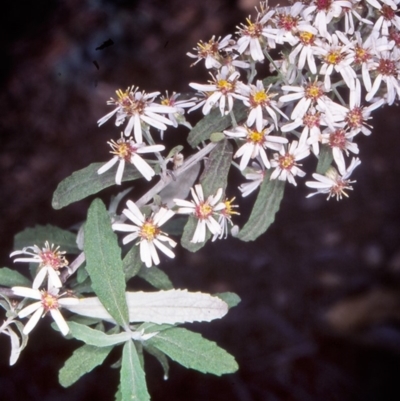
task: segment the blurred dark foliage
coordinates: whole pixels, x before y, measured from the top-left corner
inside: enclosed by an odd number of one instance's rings
[[[240,366],[238,373],[220,378],[186,370],[172,362],[169,381],[163,381],[161,369],[151,357],[146,358],[147,381],[154,400],[283,401],[394,400],[399,398],[400,352],[400,219],[398,180],[400,169],[399,109],[395,106],[376,112],[373,122],[375,128],[371,138],[362,137],[359,142],[362,164],[355,173],[357,183],[348,200],[326,202],[323,197],[307,199],[303,182],[296,188],[287,186],[285,198],[275,223],[266,235],[252,243],[242,243],[234,239],[208,244],[203,251],[194,254],[181,250],[175,261],[165,260],[162,265],[178,287],[210,292],[233,291],[241,296],[243,302],[220,321],[191,327],[218,343],[236,356]],[[127,1],[86,0],[52,1],[39,0],[34,2],[9,2],[2,13],[0,42],[2,50],[0,108],[0,145],[1,193],[0,256],[2,266],[12,266],[7,254],[12,250],[14,234],[29,226],[49,223],[68,228],[84,219],[90,199],[57,211],[51,209],[51,195],[60,180],[91,163],[108,159],[107,140],[119,135],[111,122],[99,129],[95,121],[107,112],[106,100],[118,89],[134,84],[145,90],[188,91],[188,82],[204,82],[208,75],[201,66],[188,68],[192,61],[185,56],[199,40],[234,32],[237,24],[244,20],[251,10],[251,1],[207,0],[200,2],[173,0],[167,2],[147,0]],[[47,317],[31,335],[28,347],[15,367],[7,367],[9,349],[8,338],[1,337],[1,356],[0,392],[3,400],[112,400],[118,381],[118,373],[105,364],[66,390],[57,384],[57,371],[79,343],[75,341],[65,341],[49,327]],[[168,146],[184,142],[184,130],[166,132]],[[249,213],[245,207],[254,201],[254,195],[243,201],[238,223],[243,225]],[[110,364],[119,358],[117,349],[107,360]],[[113,191],[105,191],[101,196],[106,202]],[[233,184],[239,184],[239,174],[232,173]],[[233,185],[228,196],[238,195]]]

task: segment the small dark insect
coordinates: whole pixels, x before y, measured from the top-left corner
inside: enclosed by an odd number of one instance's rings
[[[95,60],[93,60],[93,63],[97,69],[98,71],[100,67],[99,66],[98,62]]]
[[[98,51],[96,50],[102,50],[113,45],[114,43],[111,38],[107,40],[101,45],[94,50]]]

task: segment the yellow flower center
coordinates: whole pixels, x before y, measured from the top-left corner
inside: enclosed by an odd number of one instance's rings
[[[42,305],[46,312],[50,310],[58,309],[59,305],[58,302],[58,298],[55,296],[54,296],[46,291],[42,291],[41,301]]]
[[[301,41],[304,45],[309,45],[313,43],[314,41],[315,36],[312,33],[304,31],[299,33],[299,37]]]
[[[252,98],[253,102],[257,104],[261,104],[267,101],[269,98],[265,91],[261,90],[263,91],[258,91],[254,94]]]
[[[217,85],[218,89],[223,93],[232,92],[234,88],[234,86],[232,82],[222,79],[220,80],[218,80]]]
[[[151,221],[153,220],[147,220],[142,226],[140,232],[140,236],[148,241],[152,241],[160,232],[159,228]]]
[[[287,153],[286,155],[282,156],[279,157],[279,164],[282,169],[290,170],[294,165],[295,164],[295,160],[293,156],[291,154]]]
[[[206,202],[203,202],[198,205],[197,205],[195,210],[195,214],[198,219],[206,219],[212,214],[213,210],[212,206],[210,205]]]
[[[332,51],[325,57],[325,61],[329,64],[333,64],[335,65],[337,64],[342,60],[342,56],[339,50],[334,50],[336,51]]]
[[[255,23],[251,22],[251,20],[247,18],[246,20],[248,25],[245,29],[244,32],[244,34],[252,37],[259,37],[261,36],[262,28],[261,24],[260,24],[256,22]]]
[[[321,97],[323,92],[321,88],[317,85],[315,84],[311,84],[307,86],[305,90],[305,94],[306,98],[313,99],[311,100],[315,101],[320,97]]]
[[[232,205],[232,203],[235,199],[235,197],[234,197],[230,200],[226,199],[224,202],[225,206],[225,208],[222,212],[224,215],[228,217],[234,214],[235,214],[239,215],[240,214],[232,209],[239,207],[236,205]]]
[[[266,130],[262,130],[261,132],[253,130],[249,130],[248,133],[247,137],[248,141],[252,142],[256,144],[261,144],[263,143],[265,139],[264,132]]]

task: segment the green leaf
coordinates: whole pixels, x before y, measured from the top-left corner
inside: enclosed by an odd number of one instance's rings
[[[116,345],[127,341],[131,338],[128,332],[124,332],[116,334],[107,334],[101,331],[93,329],[85,325],[74,322],[69,321],[68,323],[70,330],[71,335],[75,338],[84,342],[89,345],[92,345],[98,347],[106,347]]]
[[[200,182],[203,188],[205,198],[216,193],[219,188],[221,188],[225,191],[227,184],[227,178],[231,166],[233,150],[232,144],[226,139],[217,144],[210,154],[204,170],[200,178]]]
[[[15,270],[10,269],[6,267],[2,268],[0,268],[0,285],[7,287],[19,286],[26,287],[31,287],[32,284],[30,280]]]
[[[210,138],[211,142],[218,142],[224,140],[226,138],[224,133],[220,132],[215,132],[211,134]]]
[[[115,185],[116,166],[113,168],[100,175],[97,172],[99,168],[106,163],[93,163],[87,167],[77,171],[68,177],[61,181],[53,195],[52,203],[53,209],[60,209],[72,203],[83,199],[91,195],[95,194],[108,187]],[[125,168],[122,180],[123,182],[130,181],[140,178],[141,175],[134,166],[127,164]]]
[[[331,165],[333,158],[332,149],[327,145],[321,145],[320,149],[318,162],[316,171],[319,175],[320,174],[324,175],[328,169]]]
[[[241,301],[241,298],[236,294],[232,292],[226,292],[222,293],[217,293],[212,295],[215,296],[226,302],[229,308],[229,309],[234,307],[238,305]]]
[[[225,191],[227,184],[227,178],[231,164],[232,158],[233,148],[230,142],[226,139],[217,144],[210,154],[204,170],[200,178],[200,183],[202,186],[205,199],[206,198],[211,195],[215,195],[218,189],[221,188]],[[211,234],[207,228],[206,239],[203,243],[191,243],[198,221],[194,216],[190,216],[185,226],[181,239],[181,245],[186,249],[192,252],[196,252],[204,246],[211,237]]]
[[[275,218],[275,214],[279,209],[283,195],[285,186],[285,182],[280,180],[270,180],[271,171],[268,171],[265,176],[263,183],[261,184],[259,193],[248,221],[236,237],[244,241],[253,241],[266,231],[273,222]]]
[[[93,291],[94,291],[106,309],[118,324],[124,327],[128,325],[129,319],[129,315],[125,297],[125,287],[126,287],[122,261],[116,235],[111,228],[111,222],[107,211],[103,203],[100,199],[95,199],[89,208],[87,221],[85,225],[84,234],[84,249],[86,260],[86,269],[91,277]]]
[[[125,256],[123,260],[123,266],[125,277],[125,281],[127,281],[131,278],[137,275],[144,264],[143,263],[140,258],[140,253],[139,246],[134,245],[128,252]]]
[[[221,111],[217,108],[211,111],[208,115],[198,122],[190,132],[188,136],[188,143],[194,148],[198,146],[202,142],[209,139],[211,135],[216,132],[221,132],[232,125],[231,115],[221,116]],[[235,116],[237,123],[245,119],[247,114],[247,109],[245,105],[241,102],[236,101],[233,108],[233,112]]]
[[[139,277],[146,281],[154,287],[161,290],[166,290],[173,289],[173,284],[165,273],[161,270],[154,266],[148,268],[143,266],[138,274]]]
[[[143,345],[145,350],[150,354],[152,355],[158,360],[162,367],[164,372],[164,380],[167,380],[169,375],[169,362],[165,354],[156,348],[152,346],[145,343]]]
[[[201,335],[182,328],[173,328],[161,332],[147,341],[147,343],[157,348],[171,358],[185,367],[197,370],[204,373],[211,373],[219,376],[223,374],[235,372],[239,368],[234,357],[221,348],[214,342],[204,339]]]
[[[36,245],[42,247],[46,241],[60,247],[60,250],[69,253],[75,254],[80,252],[76,243],[76,234],[67,231],[55,226],[49,225],[43,226],[37,225],[33,228],[28,228],[14,236],[14,250],[22,250],[24,247]]]
[[[121,369],[120,374],[120,385],[122,397],[122,401],[129,401],[133,400],[142,401],[146,401],[150,400],[150,396],[148,392],[145,377],[145,373],[141,365],[135,345],[132,340],[125,343],[123,348]]]
[[[68,387],[77,381],[80,377],[89,372],[99,365],[101,365],[111,351],[113,346],[100,348],[88,345],[84,345],[74,351],[71,357],[67,359],[64,365],[59,372],[59,382],[64,387]]]

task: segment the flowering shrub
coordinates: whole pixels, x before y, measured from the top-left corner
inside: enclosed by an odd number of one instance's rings
[[[210,241],[224,240],[229,234],[243,241],[253,241],[267,230],[279,209],[286,182],[296,187],[308,173],[315,179],[304,184],[315,191],[307,196],[322,195],[340,200],[353,189],[351,175],[360,163],[357,137],[372,134],[371,115],[376,108],[393,104],[400,95],[399,74],[400,19],[397,14],[398,0],[309,0],[274,9],[261,2],[254,18],[241,25],[236,34],[199,43],[188,56],[195,59],[192,65],[204,64],[211,78],[207,83],[189,83],[196,92],[189,95],[147,93],[134,86],[117,92],[107,103],[114,109],[98,121],[99,125],[115,121],[119,136],[109,141],[111,160],[105,163],[94,163],[64,179],[53,194],[53,208],[60,209],[113,185],[144,178],[151,188],[140,198],[129,190],[121,192],[106,206],[99,198],[93,201],[77,234],[50,226],[27,229],[15,237],[14,261],[29,263],[31,279],[9,268],[0,269],[1,305],[6,311],[6,319],[0,327],[0,332],[9,336],[11,343],[10,365],[14,364],[27,343],[29,334],[44,315],[50,313],[55,322],[54,328],[68,338],[72,337],[84,342],[65,363],[59,374],[60,383],[67,387],[102,363],[115,346],[122,345],[121,378],[116,399],[149,399],[145,378],[143,350],[156,357],[168,376],[168,357],[187,367],[218,375],[235,372],[238,367],[233,357],[214,343],[177,324],[222,318],[240,300],[234,293],[208,294],[175,289],[166,274],[158,267],[165,257],[174,259],[179,236],[180,246],[193,253]],[[167,128],[182,125],[190,130],[187,140],[192,152],[180,145],[161,155],[166,147],[160,143]],[[240,208],[232,196],[252,196],[258,191],[248,222],[242,228],[234,224]],[[153,292],[126,291],[127,282],[139,276],[158,290]],[[238,189],[228,183],[230,168],[237,168],[244,176]],[[204,116],[193,128],[184,115],[199,108]],[[307,172],[302,163],[307,157],[315,161],[315,172]],[[129,195],[125,208],[118,214],[120,201]]]

